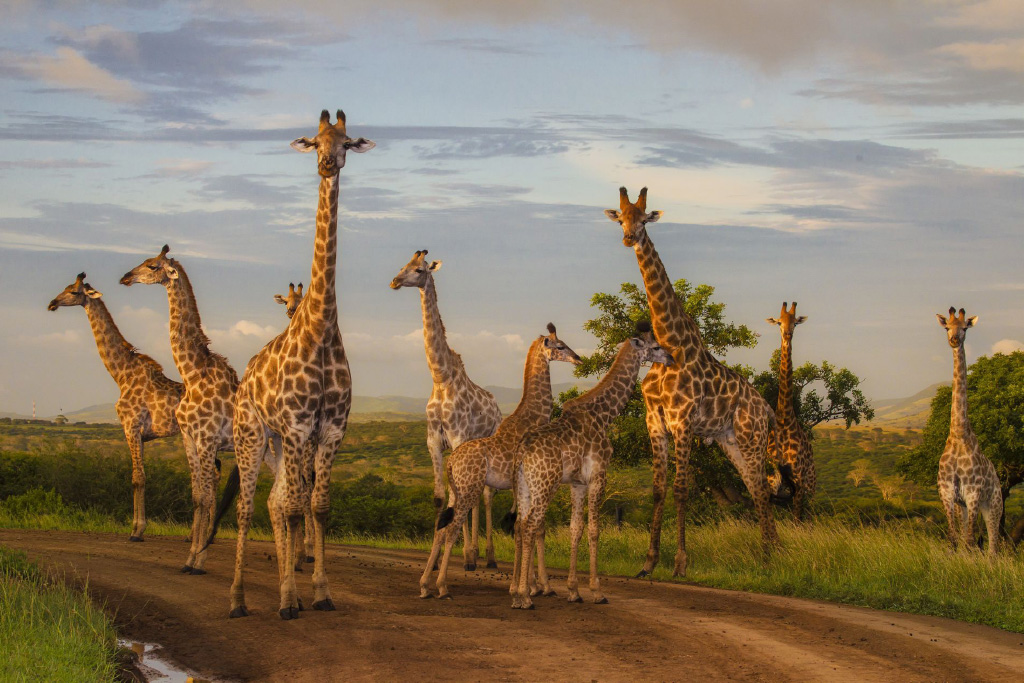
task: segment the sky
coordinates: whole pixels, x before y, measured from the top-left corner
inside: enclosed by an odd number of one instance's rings
[[[780,336],[765,320],[793,299],[808,318],[793,341],[795,362],[828,360],[859,375],[869,398],[903,397],[951,376],[950,351],[933,315],[954,305],[980,318],[968,337],[968,358],[1024,347],[1024,245],[1024,4],[1016,0],[665,0],[631,5],[607,0],[401,0],[186,2],[15,0],[0,8],[0,353],[0,410],[47,415],[116,400],[119,391],[100,363],[84,311],[45,305],[84,269],[127,338],[178,379],[169,351],[166,294],[160,287],[122,287],[117,279],[167,243],[190,276],[211,344],[239,369],[287,323],[273,295],[309,278],[318,182],[314,158],[289,149],[292,138],[315,134],[320,109],[345,109],[349,135],[374,139],[377,148],[349,158],[341,174],[339,309],[356,394],[425,396],[430,393],[417,291],[388,289],[389,281],[419,248],[444,264],[436,276],[441,314],[472,379],[481,385],[520,386],[526,348],[551,320],[567,344],[584,353],[597,344],[581,325],[595,314],[590,297],[640,279],[636,258],[602,210],[618,207],[618,186],[649,187],[648,208],[665,212],[649,232],[672,278],[713,285],[729,319],[762,334],[756,349],[730,352],[725,360],[765,368]],[[570,369],[558,367],[553,381],[571,380]]]

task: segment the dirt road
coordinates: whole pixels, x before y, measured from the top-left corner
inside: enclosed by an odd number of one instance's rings
[[[612,577],[603,582],[610,605],[570,604],[565,600],[564,572],[554,572],[558,598],[538,598],[535,611],[511,610],[506,574],[494,571],[452,572],[453,601],[418,600],[418,579],[423,553],[331,546],[327,554],[336,613],[304,611],[298,620],[283,623],[277,615],[277,576],[272,543],[250,542],[247,600],[251,617],[228,620],[228,598],[234,543],[221,541],[212,548],[205,576],[181,575],[177,570],[187,549],[182,539],[151,537],[141,544],[129,544],[126,537],[101,534],[0,530],[0,544],[25,550],[35,559],[88,582],[91,594],[106,605],[128,637],[161,644],[175,661],[214,680],[328,681],[357,679],[426,680],[739,680],[780,682],[793,680],[1024,681],[1024,636],[938,618],[905,615],[810,601]],[[308,571],[299,579],[303,601],[312,602]]]

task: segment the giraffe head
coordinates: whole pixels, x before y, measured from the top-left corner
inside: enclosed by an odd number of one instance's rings
[[[432,277],[434,272],[440,269],[443,261],[427,261],[426,256],[428,251],[424,249],[415,252],[412,258],[398,273],[391,282],[390,287],[395,290],[405,287],[412,287],[423,288]]]
[[[673,365],[674,361],[670,352],[659,345],[652,334],[650,321],[642,320],[637,323],[635,333],[628,341],[639,355],[641,364],[650,363],[661,363],[667,366]]]
[[[120,283],[127,286],[138,283],[167,285],[171,280],[177,280],[179,276],[176,262],[172,259],[168,258],[169,246],[165,244],[157,256],[147,259],[122,277]]]
[[[286,305],[286,314],[289,319],[293,316],[303,298],[303,284],[299,283],[297,287],[292,283],[289,283],[289,291],[287,295],[275,294],[274,299],[277,303]]]
[[[548,323],[547,328],[549,335],[542,336],[543,342],[543,352],[548,361],[560,361],[567,362],[577,365],[581,363],[581,359],[576,353],[557,337],[556,329],[553,323]]]
[[[973,316],[966,319],[964,308],[959,309],[958,315],[955,307],[950,307],[948,318],[940,314],[936,314],[939,323],[947,332],[948,342],[951,348],[957,349],[963,345],[967,329],[973,327],[978,320],[978,316]]]
[[[779,318],[766,318],[766,322],[779,326],[783,338],[788,340],[792,338],[794,332],[795,326],[801,324],[806,321],[807,316],[796,316],[796,312],[797,302],[793,302],[791,308],[787,311],[788,303],[783,302]]]
[[[318,172],[324,178],[336,176],[345,165],[347,151],[362,153],[374,148],[376,143],[361,137],[354,140],[347,135],[345,114],[341,109],[337,109],[337,121],[332,126],[329,113],[326,109],[321,112],[318,134],[314,138],[302,137],[291,142],[292,149],[305,153],[317,150]]]
[[[636,202],[631,204],[628,197],[628,193],[625,187],[620,187],[620,210],[607,209],[604,213],[608,218],[620,224],[623,230],[623,244],[628,247],[632,247],[641,242],[646,236],[646,224],[658,221],[662,215],[661,211],[646,212],[647,187],[642,188]]]
[[[88,299],[97,299],[101,297],[102,293],[96,290],[89,284],[84,282],[86,275],[83,271],[77,277],[75,281],[69,285],[48,304],[47,308],[51,311],[56,311],[59,307],[66,306],[84,306]]]

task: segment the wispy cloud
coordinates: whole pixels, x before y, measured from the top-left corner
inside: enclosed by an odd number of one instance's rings
[[[3,57],[7,64],[0,72],[9,76],[35,81],[44,86],[94,95],[102,99],[121,104],[140,104],[145,98],[145,94],[134,86],[129,80],[121,78],[90,60],[80,52],[70,47],[58,47],[54,55],[36,54],[23,55],[8,51]]]

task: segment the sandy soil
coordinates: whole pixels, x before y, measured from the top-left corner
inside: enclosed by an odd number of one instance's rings
[[[553,573],[559,597],[538,598],[535,611],[511,610],[507,574],[501,571],[452,572],[450,601],[418,600],[418,577],[425,554],[332,545],[328,551],[328,571],[337,612],[304,611],[299,619],[285,623],[277,616],[277,575],[272,543],[250,542],[247,579],[248,618],[228,620],[228,595],[234,552],[234,543],[221,541],[212,548],[205,577],[178,573],[187,546],[182,539],[151,537],[141,544],[129,544],[126,537],[102,534],[0,530],[0,543],[29,552],[30,556],[79,580],[87,579],[91,594],[106,605],[128,637],[161,644],[176,662],[214,680],[326,681],[375,679],[408,680],[620,680],[867,681],[1024,681],[1024,636],[944,619],[891,613],[820,602],[614,577],[602,581],[610,605],[570,604],[565,600],[564,572]],[[304,603],[313,601],[308,569],[299,581]]]

